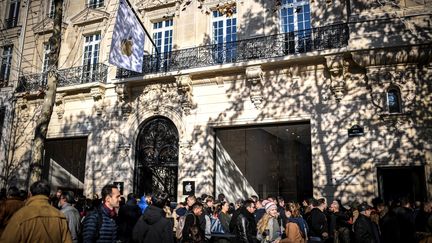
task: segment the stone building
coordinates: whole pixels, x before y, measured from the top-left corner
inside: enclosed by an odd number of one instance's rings
[[[418,200],[430,199],[432,194],[431,154],[432,97],[431,75],[432,5],[430,0],[375,1],[297,0],[270,1],[258,0],[218,1],[131,1],[144,25],[152,37],[158,50],[146,39],[142,74],[119,69],[107,63],[118,0],[64,0],[62,41],[59,62],[60,81],[48,133],[44,163],[44,175],[54,186],[82,191],[87,197],[99,193],[102,186],[112,181],[123,186],[123,194],[165,191],[179,201],[192,190],[198,195],[224,193],[230,201],[255,194],[260,196],[281,195],[290,200],[300,200],[311,196],[363,201],[380,195],[387,200],[403,196]],[[9,89],[1,88],[9,94],[15,91],[11,106],[15,107],[8,162],[17,168],[12,174],[8,169],[7,183],[25,183],[32,143],[34,123],[38,115],[46,80],[48,40],[52,33],[54,11],[50,0],[20,1],[20,26],[8,40],[21,44],[21,51],[13,53],[12,60],[16,60],[16,73],[9,78]],[[15,1],[2,1],[1,4],[11,6]]]

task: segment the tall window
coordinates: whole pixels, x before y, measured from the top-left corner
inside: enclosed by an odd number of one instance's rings
[[[400,113],[401,111],[401,98],[399,89],[396,87],[391,87],[387,92],[387,100],[388,112],[391,113]]]
[[[97,72],[99,58],[100,46],[101,35],[99,34],[95,34],[91,35],[85,36],[84,50],[83,57],[83,78],[82,82],[93,82],[95,78],[95,75]]]
[[[3,128],[4,124],[6,109],[5,111],[5,107],[0,107],[0,140],[1,142]]]
[[[162,21],[154,23],[153,24],[153,39],[156,45],[158,52],[161,53],[161,59],[162,57],[161,63],[162,67],[167,67],[169,63],[170,52],[172,51],[172,47],[173,25],[173,20],[171,19],[169,20]]]
[[[49,43],[45,43],[44,46],[43,58],[42,67],[42,80],[45,84],[47,80],[47,73],[49,65],[50,50],[51,48],[49,47],[51,47]]]
[[[49,18],[53,18],[55,14],[55,4],[54,0],[50,0],[49,5],[49,9],[48,16]]]
[[[289,53],[300,52],[304,52],[308,51],[311,47],[311,38],[310,7],[309,0],[298,0],[294,2],[294,0],[282,0],[281,16],[281,32],[286,33],[286,48]]]
[[[0,81],[3,81],[1,86],[7,85],[6,84],[6,82],[4,82],[9,80],[9,78],[11,67],[12,59],[13,45],[7,45],[9,46],[4,46],[1,58],[0,78]]]
[[[6,28],[12,28],[17,26],[18,21],[19,9],[20,1],[18,0],[11,0],[10,2],[8,16],[7,14],[7,19],[5,20]]]
[[[94,8],[103,7],[104,5],[104,0],[88,0],[87,5],[90,8]]]
[[[229,17],[220,13],[219,11],[213,11],[213,41],[215,45],[215,49],[214,56],[215,61],[219,63],[235,61],[236,55],[236,45],[235,41],[237,41],[237,27],[236,12]]]

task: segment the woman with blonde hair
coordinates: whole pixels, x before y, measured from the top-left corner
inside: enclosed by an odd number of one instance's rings
[[[261,243],[278,243],[281,239],[281,228],[279,224],[277,219],[278,217],[277,207],[275,203],[273,202],[269,202],[264,206],[266,211],[266,212],[262,218],[259,221],[257,225],[257,231],[258,229],[257,238]]]
[[[287,223],[285,228],[286,238],[279,242],[281,243],[306,243],[307,239],[308,226],[306,222],[302,217],[300,213],[300,205],[297,203],[289,203],[285,205],[285,214],[287,218]]]

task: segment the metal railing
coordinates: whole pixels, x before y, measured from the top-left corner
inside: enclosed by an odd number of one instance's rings
[[[7,29],[16,27],[18,24],[18,18],[16,17],[11,18],[5,19],[4,26]]]
[[[99,62],[98,64],[75,67],[70,68],[66,69],[62,69],[58,71],[59,77],[58,87],[64,87],[87,83],[97,82],[106,83],[107,76],[108,72],[108,66]],[[20,76],[18,82],[17,92],[22,92],[36,90],[41,89],[45,89],[47,84],[47,72],[42,72],[42,73]]]
[[[192,68],[196,68],[228,63],[234,63],[260,59],[264,59],[323,50],[330,49],[339,48],[347,46],[349,37],[348,24],[333,25],[298,31],[231,42],[209,45],[186,49],[177,50],[169,52],[144,56],[142,73],[135,72],[118,68],[116,78],[126,78],[148,74],[175,71]]]
[[[86,5],[87,8],[93,8],[93,9],[95,8],[104,7],[104,1],[98,0],[100,1],[96,0],[92,0],[86,3]]]

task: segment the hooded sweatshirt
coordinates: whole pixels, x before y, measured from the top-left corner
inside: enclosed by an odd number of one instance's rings
[[[133,230],[133,237],[134,242],[144,243],[173,243],[173,225],[171,221],[165,217],[165,212],[160,208],[153,206],[148,206],[144,213],[140,218],[136,224]]]

